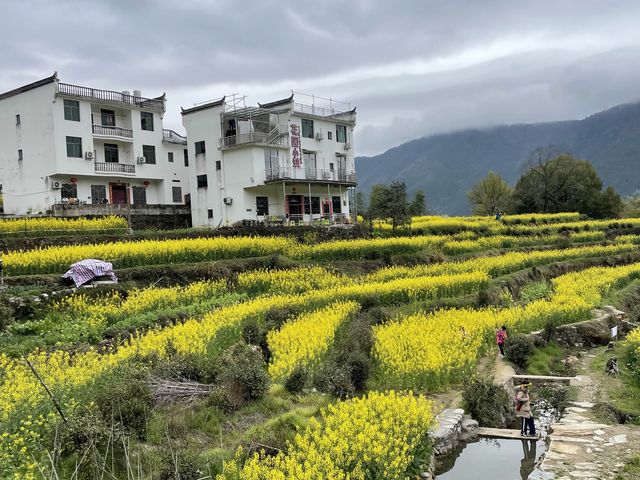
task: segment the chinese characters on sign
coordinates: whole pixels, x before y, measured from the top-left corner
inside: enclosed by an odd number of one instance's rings
[[[300,126],[296,124],[291,124],[291,137],[292,159],[292,163],[294,167],[301,167],[302,163],[300,147]]]

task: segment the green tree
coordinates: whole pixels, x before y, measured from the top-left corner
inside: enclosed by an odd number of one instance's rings
[[[550,155],[542,150],[535,152],[528,169],[517,182],[513,195],[515,213],[554,213],[566,211],[576,211],[597,218],[620,217],[623,207],[621,199],[611,186],[602,192],[603,183],[589,161],[577,159],[568,154]]]
[[[407,200],[406,186],[404,182],[395,181],[388,185],[377,184],[373,186],[371,192],[369,200],[369,207],[367,211],[367,216],[370,222],[376,219],[387,220],[391,222],[393,229],[406,224],[410,222],[409,207]]]
[[[358,215],[362,215],[365,216],[367,208],[366,201],[366,199],[364,193],[360,191],[359,190],[356,194],[355,198],[356,210]]]
[[[408,212],[410,216],[422,216],[426,214],[426,198],[424,193],[422,190],[418,190],[415,194],[412,202],[408,207]]]
[[[490,170],[485,177],[477,182],[467,194],[467,196],[472,205],[472,211],[474,215],[495,215],[498,211],[503,212],[508,212],[511,208],[513,190],[501,176]]]
[[[636,195],[637,196],[632,196],[626,197],[623,201],[623,217],[628,218],[635,218],[640,217],[640,196]]]

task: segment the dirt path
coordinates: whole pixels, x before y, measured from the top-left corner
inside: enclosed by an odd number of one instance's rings
[[[579,374],[572,384],[576,391],[576,399],[566,410],[562,419],[552,425],[552,432],[549,436],[550,442],[549,448],[540,467],[541,475],[534,478],[545,478],[561,480],[580,479],[604,480],[613,479],[631,457],[640,451],[640,427],[627,425],[612,425],[600,423],[592,409],[598,397],[598,383],[587,374],[596,355],[586,353],[578,367]]]

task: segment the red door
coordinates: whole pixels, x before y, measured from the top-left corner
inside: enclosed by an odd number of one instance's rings
[[[128,204],[127,194],[127,190],[126,185],[120,184],[111,184],[111,203],[115,205],[122,204]]]

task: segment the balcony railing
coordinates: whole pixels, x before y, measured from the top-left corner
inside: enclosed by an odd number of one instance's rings
[[[133,133],[131,129],[127,129],[119,127],[112,126],[92,125],[93,134],[99,135],[110,136],[115,136],[127,138],[133,138]]]
[[[356,173],[343,170],[309,169],[298,169],[290,167],[279,167],[265,170],[265,182],[280,180],[306,181],[321,182],[330,182],[352,184],[356,184]]]
[[[269,132],[251,132],[228,136],[222,137],[220,141],[222,148],[232,148],[230,147],[252,144],[260,144],[282,146],[286,147],[289,146],[289,141],[287,127],[286,125],[278,125]]]
[[[108,90],[103,90],[63,83],[58,83],[58,93],[78,97],[92,101],[103,103],[129,106],[164,112],[165,108],[164,101],[162,98],[151,99]]]
[[[174,131],[169,129],[163,129],[163,141],[170,143],[173,143],[187,145],[187,138],[183,136],[178,134]]]
[[[113,162],[95,162],[95,172],[120,173],[135,174],[135,164],[125,164]]]

